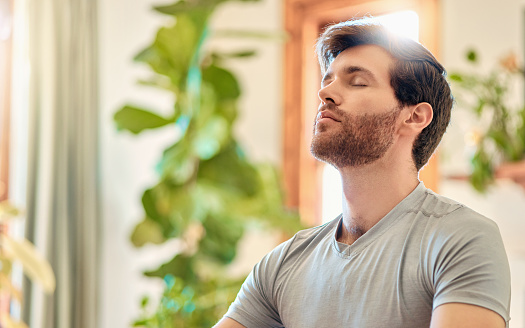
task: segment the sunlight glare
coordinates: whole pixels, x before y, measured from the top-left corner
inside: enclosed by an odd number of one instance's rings
[[[419,18],[416,12],[412,11],[402,11],[372,18],[388,28],[392,32],[403,36],[411,39],[418,42],[419,40]]]

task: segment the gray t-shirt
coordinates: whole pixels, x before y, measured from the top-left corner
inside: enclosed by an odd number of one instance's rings
[[[301,328],[310,327],[327,327],[392,328],[429,327],[433,309],[445,303],[455,302],[473,304],[493,310],[504,318],[508,327],[510,300],[510,271],[504,247],[497,225],[492,221],[456,202],[436,194],[420,183],[418,187],[367,232],[350,246],[335,240],[341,217],[321,226],[301,231],[266,255],[253,269],[225,316],[234,319],[248,328],[271,327]]]

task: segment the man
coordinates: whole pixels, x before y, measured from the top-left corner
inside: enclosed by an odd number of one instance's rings
[[[448,327],[505,327],[509,321],[510,287],[509,266],[499,231],[495,223],[462,205],[433,193],[418,180],[418,171],[425,165],[437,146],[449,122],[452,102],[449,86],[444,77],[444,69],[428,51],[416,42],[389,34],[383,27],[364,19],[341,23],[328,28],[318,41],[317,50],[323,75],[319,96],[321,103],[315,122],[311,151],[315,157],[336,167],[340,172],[343,188],[343,214],[325,225],[301,231],[268,254],[255,266],[226,315],[215,327],[221,328],[234,327],[371,327]]]

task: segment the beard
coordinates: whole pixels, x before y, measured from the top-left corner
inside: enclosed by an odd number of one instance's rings
[[[386,113],[376,114],[353,115],[339,109],[334,105],[330,103],[324,108],[335,114],[341,122],[339,127],[330,126],[314,123],[314,131],[311,146],[311,152],[316,159],[329,163],[337,168],[350,167],[357,167],[372,163],[377,160],[383,157],[386,152],[390,147],[393,144],[396,120],[401,110],[401,106],[395,107]]]

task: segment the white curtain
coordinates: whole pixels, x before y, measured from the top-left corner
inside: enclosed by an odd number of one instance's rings
[[[27,237],[41,249],[52,264],[57,280],[57,288],[53,296],[44,296],[37,286],[26,282],[23,318],[32,328],[70,328],[97,327],[97,295],[99,216],[97,193],[98,189],[98,125],[96,0],[27,0],[28,46],[30,68],[28,97],[29,141],[27,188]]]

